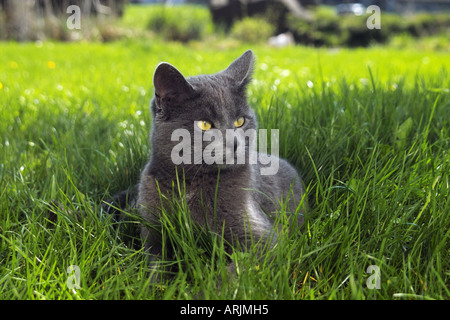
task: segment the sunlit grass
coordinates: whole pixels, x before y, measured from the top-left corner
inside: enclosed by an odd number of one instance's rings
[[[151,286],[147,262],[126,231],[135,231],[140,220],[136,216],[119,224],[101,214],[98,206],[104,197],[133,185],[148,157],[148,136],[151,121],[148,106],[153,93],[152,78],[155,66],[161,61],[172,62],[185,75],[218,72],[245,50],[246,46],[225,50],[203,46],[184,47],[178,44],[132,40],[108,44],[0,43],[0,294],[2,298],[35,299],[130,299],[165,298],[336,299],[449,298],[449,131],[449,54],[379,48],[347,50],[332,50],[295,47],[278,50],[257,46],[252,48],[257,56],[254,80],[249,89],[249,100],[258,115],[260,128],[280,128],[280,154],[296,166],[304,178],[312,211],[302,230],[286,236],[262,259],[238,250],[231,257],[237,267],[237,278],[227,278],[228,257],[220,252],[221,242],[212,238],[213,247],[200,245],[189,233],[174,233],[172,238],[183,244],[177,256],[178,271],[173,278]],[[381,290],[367,289],[367,268],[375,264],[381,269]],[[69,265],[79,265],[81,272],[81,290],[72,291],[67,287]],[[87,216],[79,221],[69,214],[83,209]]]

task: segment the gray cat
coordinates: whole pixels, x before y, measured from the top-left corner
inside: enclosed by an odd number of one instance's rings
[[[158,226],[161,213],[161,208],[164,204],[160,194],[172,197],[173,183],[184,178],[186,186],[186,200],[192,220],[203,226],[207,225],[219,233],[223,230],[226,242],[233,243],[237,241],[244,246],[249,244],[249,233],[251,229],[253,241],[267,241],[273,226],[274,217],[279,209],[279,200],[284,199],[290,194],[287,208],[293,213],[297,210],[304,192],[301,180],[295,169],[286,161],[272,155],[270,159],[278,161],[278,171],[273,174],[262,174],[262,170],[268,166],[260,161],[250,163],[250,137],[225,142],[223,154],[211,154],[217,158],[228,156],[231,150],[235,151],[234,160],[236,160],[237,148],[247,152],[246,161],[231,163],[227,161],[207,164],[205,158],[201,163],[195,153],[199,151],[193,140],[188,146],[194,151],[190,152],[183,148],[180,152],[180,139],[173,139],[174,132],[181,129],[192,137],[205,134],[209,131],[226,135],[226,130],[256,131],[257,125],[255,114],[247,103],[246,88],[251,79],[254,60],[254,53],[249,49],[226,69],[213,75],[202,75],[186,78],[174,67],[167,63],[162,63],[157,66],[154,75],[155,96],[151,103],[152,121],[150,160],[143,170],[138,187],[137,205],[143,218],[151,224]],[[151,258],[156,264],[162,254],[162,241],[160,232],[143,226],[141,234]],[[192,160],[174,164],[174,149],[176,155]],[[296,217],[299,227],[303,222],[303,211],[300,207],[300,213]],[[201,147],[205,148],[210,142],[202,140]],[[256,153],[257,159],[264,155]],[[276,237],[269,241],[276,241]]]

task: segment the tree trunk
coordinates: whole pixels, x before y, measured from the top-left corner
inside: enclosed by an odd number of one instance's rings
[[[34,19],[34,0],[6,0],[5,6],[6,20],[7,38],[19,41],[24,41],[28,39],[31,24]]]

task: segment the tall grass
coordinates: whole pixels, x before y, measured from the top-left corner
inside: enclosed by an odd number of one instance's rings
[[[253,47],[258,58],[253,82],[249,89],[249,101],[257,112],[260,128],[280,128],[280,154],[296,166],[303,176],[311,209],[302,229],[292,231],[282,218],[283,229],[278,244],[260,258],[250,250],[236,250],[227,255],[222,238],[189,227],[189,215],[183,202],[174,202],[174,220],[184,222],[171,230],[172,219],[165,221],[167,240],[177,244],[171,276],[151,284],[151,271],[139,243],[138,231],[141,220],[135,212],[127,212],[127,219],[118,222],[101,211],[102,199],[135,183],[148,156],[150,121],[148,104],[153,92],[151,81],[154,68],[159,61],[173,62],[185,75],[218,72],[247,48],[222,51],[211,48],[196,50],[175,44],[126,41],[109,44],[1,44],[0,71],[0,298],[5,299],[175,299],[449,299],[449,293],[449,116],[450,112],[448,54],[375,49],[328,51],[298,47],[279,50]],[[377,265],[381,273],[381,289],[369,289],[367,267]],[[72,264],[80,267],[80,289],[70,289],[67,270]],[[85,218],[79,219],[73,213],[82,211]],[[228,273],[230,263],[234,264],[235,274]]]

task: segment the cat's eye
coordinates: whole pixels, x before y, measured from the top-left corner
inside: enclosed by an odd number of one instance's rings
[[[244,117],[240,117],[234,122],[234,126],[237,128],[242,127],[245,122],[245,121]]]
[[[203,121],[199,121],[198,120],[197,125],[201,130],[206,131],[210,129],[211,129],[212,125],[209,121],[201,120]]]

